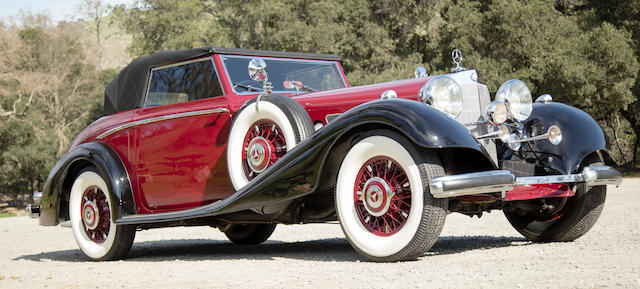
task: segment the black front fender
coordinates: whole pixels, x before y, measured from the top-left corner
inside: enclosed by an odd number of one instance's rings
[[[538,103],[534,104],[532,113],[525,125],[530,127],[540,123],[544,127],[544,131],[553,125],[557,125],[562,131],[562,140],[558,145],[554,145],[547,141],[535,141],[535,149],[541,152],[545,153],[553,158],[550,164],[551,168],[562,174],[568,174],[576,172],[582,160],[587,156],[595,152],[602,151],[607,152],[605,139],[603,131],[594,119],[586,113],[576,108],[560,103],[551,103],[543,104]]]
[[[415,143],[426,148],[463,148],[475,150],[484,154],[487,158],[491,159],[483,147],[463,125],[439,111],[416,101],[401,99],[393,99],[391,100],[381,100],[369,102],[358,106],[348,111],[327,125],[325,129],[342,131],[346,129],[364,124],[380,124],[393,127],[403,133]]]
[[[68,201],[68,196],[74,176],[83,168],[89,165],[94,165],[105,179],[111,193],[111,206],[112,218],[116,220],[122,216],[135,214],[135,206],[128,174],[122,162],[116,152],[106,144],[98,142],[92,142],[79,145],[65,154],[56,164],[49,174],[44,186],[41,204],[41,214],[39,220],[40,225],[47,226],[57,225],[60,219],[67,216],[68,207],[61,204]]]

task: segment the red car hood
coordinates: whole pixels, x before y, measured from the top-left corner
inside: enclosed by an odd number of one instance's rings
[[[398,98],[417,100],[419,89],[431,78],[423,78],[419,79],[408,79],[362,86],[353,87],[317,92],[294,96],[291,97],[301,104],[307,111],[311,117],[314,123],[320,122],[325,123],[325,116],[328,114],[341,113],[346,111],[353,107],[366,102],[379,99],[381,94],[387,90],[394,90],[397,94]]]

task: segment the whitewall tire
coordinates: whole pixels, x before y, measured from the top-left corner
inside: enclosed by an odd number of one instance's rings
[[[110,192],[106,183],[97,170],[93,167],[82,170],[77,176],[71,188],[69,204],[69,214],[74,237],[79,247],[86,256],[94,260],[112,260],[124,258],[131,247],[135,234],[135,227],[116,225],[113,221]]]
[[[235,118],[229,135],[227,147],[227,163],[229,175],[234,188],[238,191],[250,181],[257,176],[299,143],[314,132],[313,125],[307,113],[301,105],[288,97],[275,94],[263,96],[261,101],[257,105],[254,99],[238,112]]]
[[[336,212],[345,236],[356,250],[368,259],[375,261],[394,261],[414,259],[424,254],[436,241],[442,229],[446,215],[445,202],[433,198],[428,190],[428,180],[445,174],[438,159],[431,155],[421,156],[409,141],[392,132],[383,130],[376,130],[358,137],[348,151],[340,165],[335,192]]]

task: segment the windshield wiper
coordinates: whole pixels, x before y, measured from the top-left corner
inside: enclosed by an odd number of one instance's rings
[[[236,87],[240,87],[246,89],[248,91],[253,91],[262,92],[262,89],[253,87],[252,86],[238,83],[234,83],[234,88]]]
[[[287,80],[283,82],[284,87],[287,89],[296,89],[297,91],[304,90],[308,92],[313,92],[318,91],[318,90],[311,88],[307,86],[303,85],[301,81],[289,81]]]
[[[308,92],[315,92],[319,90],[317,90],[304,85],[300,84],[293,84],[300,89],[304,90]]]

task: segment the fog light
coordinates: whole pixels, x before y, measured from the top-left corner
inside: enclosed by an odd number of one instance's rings
[[[487,120],[488,120],[495,125],[499,125],[503,123],[507,120],[508,115],[508,111],[506,105],[502,102],[498,101],[494,101],[489,104],[489,105],[487,109]]]
[[[552,144],[557,145],[562,141],[562,133],[559,127],[555,125],[552,125],[548,130],[548,132],[549,140]]]

